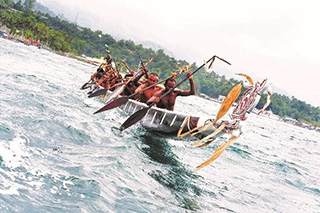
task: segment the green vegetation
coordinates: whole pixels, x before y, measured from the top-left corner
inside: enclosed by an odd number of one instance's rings
[[[315,126],[320,126],[320,108],[318,107],[314,107],[307,103],[299,100],[294,97],[289,98],[288,96],[278,94],[274,94],[271,99],[272,101],[269,107],[270,108],[272,109],[273,113],[278,115],[282,117],[286,117],[287,116],[295,119],[301,122],[307,123],[311,123]],[[264,104],[266,99],[266,95],[262,95],[262,101],[256,106],[259,108],[263,108],[263,102]]]
[[[14,3],[13,0],[0,0],[0,8],[8,8],[13,7]]]
[[[103,57],[106,53],[105,44],[108,44],[113,57],[118,64],[124,58],[130,68],[136,70],[138,65],[138,56],[130,51],[138,51],[143,59],[149,58],[153,58],[152,63],[147,67],[153,72],[158,73],[161,79],[168,76],[174,71],[183,66],[188,65],[188,62],[181,60],[177,60],[167,55],[161,49],[156,51],[136,44],[132,41],[123,40],[117,41],[109,35],[105,34],[101,31],[93,31],[88,28],[84,28],[60,19],[56,17],[52,17],[47,14],[43,14],[36,12],[32,12],[34,0],[27,0],[22,4],[20,0],[16,3],[11,0],[0,0],[0,25],[5,25],[9,28],[12,35],[22,35],[26,38],[32,38],[39,41],[56,51],[68,52],[76,55],[80,55],[84,54],[93,57]],[[272,97],[272,101],[269,107],[274,113],[283,117],[288,116],[296,119],[302,122],[310,122],[317,126],[320,126],[320,111],[319,107],[315,108],[310,105],[293,97],[291,98],[283,95],[275,94]],[[194,77],[198,92],[203,93],[209,96],[216,98],[220,95],[226,96],[230,90],[238,81],[231,79],[227,80],[224,76],[219,76],[214,73],[205,73],[204,70],[197,73]],[[264,95],[257,108],[261,108],[265,102],[266,96]],[[181,87],[189,87],[187,81]],[[193,69],[197,65],[193,62]]]

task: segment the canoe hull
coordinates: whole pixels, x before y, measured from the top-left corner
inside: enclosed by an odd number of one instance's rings
[[[155,107],[151,107],[148,111],[144,118],[139,123],[145,128],[152,131],[160,132],[168,134],[177,134],[178,130],[179,130],[181,125],[188,116],[183,114],[178,113]],[[120,107],[125,112],[131,115],[135,112],[143,108],[149,107],[146,104],[130,99],[127,103]],[[185,126],[182,132],[188,131],[196,127],[199,121],[199,117],[191,117],[189,122]]]

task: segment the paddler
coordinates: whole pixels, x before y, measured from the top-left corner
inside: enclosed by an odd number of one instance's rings
[[[191,73],[187,73],[189,80],[190,86],[190,90],[183,90],[175,89],[173,90],[161,99],[159,100],[160,97],[168,91],[175,87],[176,82],[174,78],[170,78],[165,81],[164,86],[165,88],[155,93],[148,101],[148,102],[152,102],[153,101],[157,103],[156,105],[157,107],[173,111],[175,103],[177,96],[186,96],[195,95],[195,85],[193,79],[193,77]]]
[[[113,70],[112,67],[112,60],[110,56],[109,55],[106,57],[104,57],[105,62],[101,64],[100,65],[95,73],[91,76],[91,80],[95,82],[97,82],[101,79],[108,73]]]
[[[95,73],[91,76],[91,80],[94,82],[95,82],[102,78],[103,76],[104,71],[103,68],[99,67]]]
[[[136,92],[134,91],[138,88],[139,84],[138,86],[134,83],[134,79],[133,81],[130,79],[134,77],[134,75],[130,73],[125,75],[123,80],[126,85],[125,89],[124,90],[121,94],[122,95],[129,96],[134,93]],[[139,97],[135,96],[130,99],[135,99]]]
[[[96,81],[96,87],[98,87],[100,85],[105,88],[108,89],[109,89],[111,85],[112,87],[111,81],[116,78],[116,75],[114,70],[112,69],[107,70],[109,71],[105,71],[103,77],[102,77]]]
[[[139,94],[139,101],[145,103],[157,92],[163,89],[163,87],[155,84],[157,84],[159,79],[158,75],[154,73],[150,73],[152,74],[148,74],[148,76],[146,82],[140,85],[135,91],[135,92]],[[146,90],[143,90],[147,87],[152,86],[150,85],[154,85],[154,86]],[[144,72],[144,73],[148,73],[147,72],[146,68],[142,68],[145,69]]]

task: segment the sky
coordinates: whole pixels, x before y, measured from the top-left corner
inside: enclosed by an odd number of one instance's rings
[[[173,54],[176,59],[183,59],[191,63],[195,62],[199,65],[214,55],[224,58],[232,64],[231,66],[216,64],[215,70],[219,75],[219,70],[234,73],[245,73],[251,76],[254,81],[267,77],[275,86],[285,90],[291,95],[314,106],[320,106],[320,83],[318,83],[320,75],[320,62],[319,58],[320,44],[320,29],[319,25],[320,15],[318,11],[320,4],[315,0],[298,1],[294,0],[270,0],[266,1],[246,0],[199,0],[195,1],[179,0],[163,0],[159,1],[147,0],[36,0],[40,3],[48,7],[58,14],[62,13],[70,20],[75,21],[81,26],[89,27],[95,30],[100,29],[105,33],[110,34],[119,39],[129,39],[135,41],[149,41],[157,44]]]

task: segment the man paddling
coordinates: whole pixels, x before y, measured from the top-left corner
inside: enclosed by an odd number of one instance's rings
[[[121,77],[118,73],[117,75],[116,72],[110,65],[110,68],[107,68],[107,66],[105,72],[104,70],[104,75],[99,79],[96,80],[96,87],[98,87],[100,85],[105,88],[108,89]]]
[[[125,89],[124,90],[121,94],[121,95],[130,96],[130,95],[135,93],[136,90],[142,83],[140,79],[141,79],[143,75],[147,75],[147,69],[143,67],[140,67],[141,73],[135,77],[135,72],[132,70],[130,70],[128,74],[126,74],[124,78],[124,82],[126,85]],[[138,95],[135,96],[130,98],[133,99],[138,99]],[[134,79],[131,79],[132,78]]]
[[[189,79],[190,85],[190,89],[189,91],[183,90],[174,89],[169,93],[162,98],[158,99],[164,94],[170,90],[175,87],[176,83],[175,79],[171,78],[167,80],[166,81],[164,85],[165,89],[162,90],[155,93],[148,101],[148,102],[152,102],[152,101],[156,102],[157,107],[162,108],[173,111],[175,103],[177,96],[186,96],[195,95],[195,85],[193,79],[193,77],[191,73],[187,73]]]
[[[121,94],[123,96],[130,96],[130,95],[135,93],[136,90],[140,84],[135,84],[135,79],[131,81],[130,78],[132,78],[135,76],[132,74],[126,74],[124,78],[124,82],[126,85],[126,86]],[[129,98],[131,99],[138,99],[138,95],[136,95],[131,97]]]
[[[128,128],[133,125],[139,121],[147,114],[151,107],[158,102],[154,101],[150,100],[147,104],[148,106],[137,111],[130,116],[120,127],[120,131],[122,131]],[[193,95],[195,92],[195,90],[193,82],[191,75],[193,75],[201,69],[208,63],[211,61],[211,64],[208,66],[211,67],[215,58],[217,58],[231,65],[230,63],[223,59],[215,55],[204,63],[190,74],[178,83],[172,88],[166,92],[164,93],[159,97],[156,96],[154,99],[158,99],[157,101],[159,102],[162,98],[168,95],[173,90],[177,87],[181,85],[182,83],[188,79],[192,81],[191,88]],[[107,105],[96,112],[95,113],[101,112],[107,109],[110,109],[115,107],[116,106],[120,106],[113,103],[112,102],[113,106]],[[116,101],[118,102],[122,103],[120,101]],[[126,98],[123,100],[127,100]],[[191,79],[188,78],[190,77]]]
[[[104,72],[103,68],[99,67],[96,72],[92,75],[91,75],[90,79],[94,82],[95,82],[103,77]]]
[[[95,86],[98,87],[108,76],[105,75],[111,75],[112,72],[116,72],[115,71],[112,67],[111,61],[112,63],[112,61],[110,57],[105,57],[106,62],[105,62],[101,64],[100,65],[96,72],[91,76],[91,80],[99,84]]]
[[[154,73],[150,73],[152,74],[149,74],[147,79],[145,83],[140,85],[136,90],[135,92],[139,94],[140,94],[140,100],[138,101],[145,103],[157,92],[163,89],[164,88],[158,85],[155,85],[157,83],[159,79],[158,75]],[[146,88],[150,86],[153,85],[150,89],[144,90]]]

